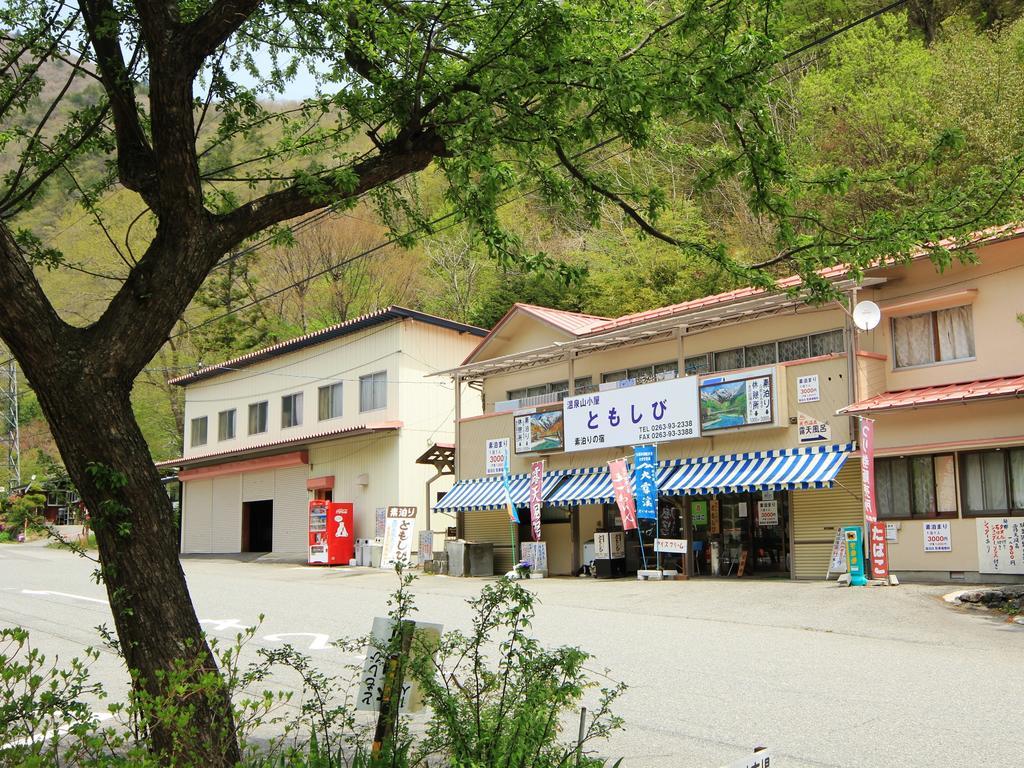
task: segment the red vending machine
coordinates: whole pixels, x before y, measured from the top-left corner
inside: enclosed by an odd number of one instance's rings
[[[354,508],[351,502],[333,502],[322,500],[313,500],[309,507],[309,545],[308,564],[347,565],[354,557]]]

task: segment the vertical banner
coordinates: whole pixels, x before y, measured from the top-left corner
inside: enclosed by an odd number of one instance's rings
[[[516,524],[520,522],[517,510],[512,498],[510,483],[510,461],[508,453],[505,453],[504,460],[502,478],[505,500],[510,521]]]
[[[877,522],[878,518],[875,496],[874,467],[874,420],[860,416],[860,439],[861,461],[863,508],[865,521],[869,525]]]
[[[869,527],[871,567],[872,578],[877,579],[887,580],[889,575],[888,559],[885,522],[871,522]]]
[[[655,445],[634,446],[634,462],[633,479],[637,518],[657,520],[658,504],[657,469],[657,450]]]
[[[625,459],[616,459],[608,462],[609,470],[616,502],[622,517],[623,529],[627,531],[637,529],[637,523],[635,502],[631,487],[631,483]]]
[[[535,543],[541,541],[541,518],[543,502],[543,483],[544,465],[543,461],[532,462],[529,485],[529,504],[532,539]]]

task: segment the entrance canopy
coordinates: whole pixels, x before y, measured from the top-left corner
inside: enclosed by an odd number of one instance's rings
[[[835,479],[853,448],[853,444],[847,444],[703,457],[685,460],[666,482],[659,485],[661,493],[667,495],[697,495],[765,490],[790,490],[833,487]]]
[[[552,505],[587,504],[610,503],[615,499],[608,467],[596,467],[582,470],[577,470],[577,474],[570,474],[563,484],[547,497],[546,503]],[[678,462],[672,462],[659,467],[657,480],[659,488],[677,470]]]
[[[506,502],[503,484],[499,476],[460,481],[439,501],[434,506],[434,510],[456,512],[478,509],[483,510],[505,509]],[[528,506],[528,497],[529,475],[522,474],[510,477],[510,487],[513,503],[518,507]]]

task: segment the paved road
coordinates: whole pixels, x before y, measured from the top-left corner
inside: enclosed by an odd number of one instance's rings
[[[604,750],[634,768],[712,767],[726,764],[760,743],[773,746],[778,768],[817,766],[1015,766],[1021,758],[1017,724],[1024,709],[1024,627],[942,604],[945,587],[912,585],[889,588],[842,589],[831,584],[741,580],[650,583],[555,578],[529,583],[540,599],[534,630],[546,644],[576,644],[596,655],[594,666],[631,685],[617,709],[628,725]],[[355,659],[343,657],[325,641],[367,633],[373,616],[382,614],[395,576],[362,569],[310,569],[293,565],[190,558],[183,561],[197,610],[212,635],[228,638],[266,614],[255,643],[272,647],[286,641],[308,649],[326,671],[336,672]],[[66,657],[98,641],[94,626],[111,621],[103,590],[90,581],[93,565],[68,553],[42,548],[0,545],[0,625],[18,624],[31,630],[37,647]],[[421,617],[466,629],[469,612],[463,601],[481,586],[478,581],[424,575],[415,586]],[[116,657],[106,653],[94,670],[114,687],[125,678]]]

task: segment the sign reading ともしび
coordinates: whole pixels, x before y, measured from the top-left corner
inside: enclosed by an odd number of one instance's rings
[[[384,569],[393,568],[396,563],[401,562],[407,566],[411,564],[412,545],[415,531],[417,511],[417,507],[403,507],[393,506],[387,508],[383,541],[383,549],[380,567]]]
[[[700,436],[697,402],[697,377],[686,377],[565,398],[563,403],[565,423],[565,452],[696,438]]]

